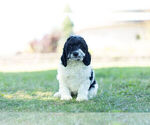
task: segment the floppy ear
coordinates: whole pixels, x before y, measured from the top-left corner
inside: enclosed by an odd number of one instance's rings
[[[83,60],[83,62],[87,67],[91,62],[91,56],[89,52],[87,51],[85,56]]]
[[[67,64],[67,56],[65,50],[65,45],[63,49],[63,55],[62,53],[61,60],[62,63],[66,68]]]

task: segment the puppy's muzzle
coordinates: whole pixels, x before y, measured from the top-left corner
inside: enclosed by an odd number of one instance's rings
[[[69,55],[69,59],[78,60],[78,61],[81,60],[82,61],[85,55],[81,49],[79,49],[74,51]]]
[[[79,53],[80,52],[74,51],[73,54],[74,57],[78,57]]]

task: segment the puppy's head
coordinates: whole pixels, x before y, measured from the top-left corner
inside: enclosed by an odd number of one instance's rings
[[[65,44],[63,49],[63,53],[61,57],[62,64],[66,67],[67,65],[67,60],[82,61],[83,61],[84,64],[88,66],[89,65],[91,61],[91,57],[88,51],[88,47],[85,41],[82,37],[78,36],[70,36],[67,40]]]

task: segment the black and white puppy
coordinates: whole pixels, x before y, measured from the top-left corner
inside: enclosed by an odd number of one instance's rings
[[[98,85],[95,80],[95,76],[94,72],[90,66],[91,60],[91,56],[89,52],[88,51],[88,47],[85,41],[82,37],[78,36],[70,36],[67,40],[65,44],[63,49],[63,53],[61,57],[61,63],[58,68],[58,73],[57,78],[59,82],[59,90],[54,96],[56,97],[60,97],[62,101],[63,100],[68,100],[72,99],[72,94],[77,96],[76,100],[79,101],[87,100],[97,95]]]

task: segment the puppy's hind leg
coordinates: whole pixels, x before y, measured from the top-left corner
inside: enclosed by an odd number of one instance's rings
[[[97,95],[98,88],[98,84],[97,83],[92,87],[90,88],[88,94],[88,98],[91,99]]]

